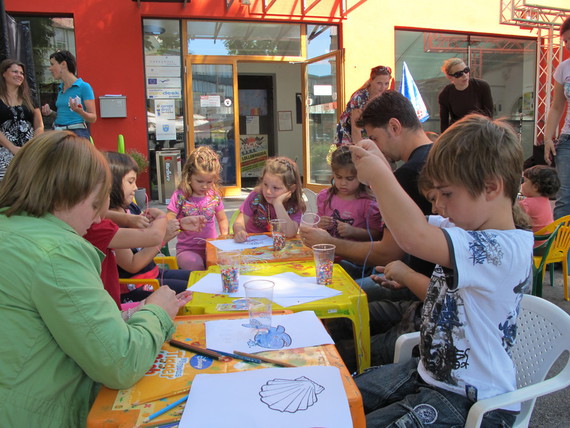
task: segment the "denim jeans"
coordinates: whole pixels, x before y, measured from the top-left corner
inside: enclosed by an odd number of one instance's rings
[[[466,397],[429,385],[422,380],[417,371],[418,359],[413,359],[404,363],[373,367],[354,378],[362,396],[366,420],[366,427],[371,428],[379,428],[444,427],[464,427],[468,412],[473,402]],[[511,412],[496,410],[486,414],[483,420],[482,427],[511,427],[517,417]]]
[[[556,201],[554,211],[554,220],[570,214],[570,134],[561,134],[556,150],[556,167],[561,185],[556,197]]]

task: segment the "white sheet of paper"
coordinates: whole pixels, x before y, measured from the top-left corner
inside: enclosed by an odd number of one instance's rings
[[[257,235],[255,236],[250,236],[245,242],[241,243],[236,243],[233,239],[217,240],[208,241],[217,248],[224,251],[237,250],[251,249],[266,246],[273,246],[273,241],[272,237],[265,235]]]
[[[283,273],[278,275],[267,276],[240,275],[238,292],[227,294],[232,297],[245,297],[245,293],[243,285],[246,281],[257,279],[267,279],[273,281],[275,284],[273,295],[273,301],[283,307],[287,307],[335,296],[341,294],[342,292],[325,286],[316,284],[316,277],[305,277],[292,273]],[[191,291],[213,294],[222,294],[221,275],[217,273],[208,273],[189,288]]]
[[[273,368],[221,374],[199,374],[194,378],[188,399],[179,426],[181,428],[225,427],[240,428],[280,428],[303,427],[353,428],[349,405],[338,368],[331,366],[308,366],[295,368]],[[281,394],[279,389],[284,387],[289,390],[286,394]]]
[[[328,344],[334,344],[334,342],[322,324],[313,311],[303,311],[298,313],[283,315],[273,315],[271,323],[272,327],[269,332],[249,327],[249,318],[242,319],[207,321],[205,325],[206,333],[206,346],[211,349],[230,353],[236,350],[248,353],[253,353],[271,350],[291,349]]]

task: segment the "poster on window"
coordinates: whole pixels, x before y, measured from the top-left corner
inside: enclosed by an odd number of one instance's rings
[[[157,121],[166,120],[175,120],[175,101],[172,99],[156,99],[155,102],[155,116]]]
[[[176,125],[174,120],[162,120],[156,122],[156,141],[163,140],[176,140]]]
[[[265,133],[264,135],[248,135],[240,137],[240,148],[242,177],[259,177],[268,157],[268,137]]]

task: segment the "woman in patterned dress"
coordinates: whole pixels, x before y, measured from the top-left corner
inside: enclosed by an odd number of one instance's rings
[[[378,66],[371,69],[370,77],[361,88],[354,92],[351,97],[344,112],[340,115],[340,120],[337,126],[337,131],[335,137],[335,142],[337,146],[347,144],[356,143],[365,137],[362,134],[362,129],[357,126],[356,122],[359,118],[366,104],[371,100],[380,95],[389,88],[391,81],[391,68],[386,66]]]
[[[29,140],[34,136],[42,133],[44,128],[40,110],[32,101],[25,76],[25,67],[21,62],[11,59],[6,59],[0,63],[0,73],[2,77],[0,81],[0,181],[4,176],[7,168],[16,152]]]

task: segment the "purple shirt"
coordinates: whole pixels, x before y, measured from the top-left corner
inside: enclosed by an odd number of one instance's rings
[[[336,195],[332,196],[330,203],[326,203],[328,195],[329,189],[324,189],[317,195],[317,207],[319,216],[328,216],[339,222],[347,223],[358,228],[367,229],[367,217],[370,230],[376,230],[381,231],[383,227],[383,222],[376,200],[370,196],[366,195],[361,195],[359,199],[345,200],[340,198]],[[336,222],[328,232],[334,237],[341,238],[337,231]]]
[[[214,238],[218,237],[216,229],[215,218],[217,213],[224,210],[224,206],[221,196],[211,190],[204,197],[186,197],[181,190],[176,190],[173,194],[167,209],[175,213],[177,219],[185,217],[203,215],[206,219],[206,224],[200,232],[182,231],[177,238],[177,251],[188,250],[205,250],[205,239]]]
[[[264,233],[270,231],[269,220],[277,218],[273,205],[266,202],[262,202],[262,198],[261,194],[254,190],[248,196],[240,207],[240,211],[245,215],[249,217],[249,221],[245,226],[247,233]],[[292,220],[299,224],[301,220],[302,213],[298,208],[288,201],[285,205],[286,212]]]

